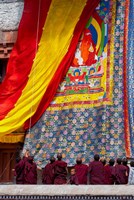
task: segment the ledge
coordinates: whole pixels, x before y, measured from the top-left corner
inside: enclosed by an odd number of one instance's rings
[[[57,196],[73,195],[71,196],[78,195],[83,195],[98,196],[96,195],[103,196],[114,196],[112,195],[121,196],[121,195],[128,196],[134,196],[134,185],[109,185],[111,186],[105,185],[81,185],[77,186],[73,185],[0,185],[0,195],[32,195],[38,196],[36,195],[47,196]]]

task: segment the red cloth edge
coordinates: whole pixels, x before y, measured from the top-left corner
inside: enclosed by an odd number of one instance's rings
[[[42,32],[42,30],[47,14],[51,1],[52,0],[38,0],[40,1],[34,0],[25,0],[24,3],[24,7],[23,12],[20,23],[18,29],[18,33],[17,40],[12,51],[8,62],[6,74],[5,78],[2,84],[0,84],[0,120],[2,120],[8,113],[10,111],[14,108],[15,104],[21,95],[22,91],[26,85],[28,80],[28,76],[31,70],[33,62],[36,52],[38,43],[40,40]],[[38,17],[39,19],[39,25],[38,22]]]

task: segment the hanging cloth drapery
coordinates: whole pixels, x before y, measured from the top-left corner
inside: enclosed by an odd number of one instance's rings
[[[15,105],[15,104],[21,95],[22,91],[26,85],[28,80],[28,76],[32,67],[34,56],[35,58],[36,50],[36,46],[40,39],[42,32],[42,30],[47,13],[49,6],[49,5],[51,1],[44,1],[47,3],[42,2],[40,6],[42,8],[39,8],[39,1],[33,0],[34,1],[30,0],[31,1],[25,1],[23,13],[22,18],[19,25],[18,31],[18,35],[16,43],[12,51],[8,64],[5,78],[3,82],[0,86],[0,120],[4,118],[5,118],[8,113]],[[38,18],[39,20],[39,26],[37,31],[38,22]],[[38,37],[37,39],[37,35],[38,33]]]
[[[45,111],[49,105],[53,98],[61,81],[62,81],[68,70],[73,59],[77,44],[83,30],[86,24],[88,19],[90,18],[93,13],[99,2],[99,0],[95,0],[97,1],[87,1],[86,6],[85,6],[78,22],[74,30],[73,37],[71,41],[70,40],[70,45],[68,49],[68,51],[61,61],[50,83],[49,84],[47,89],[39,105],[37,110],[31,119],[29,119],[25,124],[25,129],[29,128],[29,126],[30,120],[31,120],[31,124],[33,125],[38,121],[41,116]]]
[[[99,1],[92,3],[86,0],[70,1],[67,0],[63,2],[59,0],[45,1],[41,0],[40,21],[39,26],[38,41],[40,41],[36,57],[35,55],[38,17],[38,13],[36,9],[38,10],[38,5],[35,4],[40,1],[33,0],[29,1],[25,0],[25,5],[23,14],[18,33],[18,38],[10,59],[9,62],[5,79],[0,88],[0,107],[1,105],[0,114],[0,135],[3,136],[23,126],[26,120],[30,119],[35,113],[34,120],[31,121],[30,126],[34,124],[46,109],[51,101],[61,80],[67,71],[76,48],[79,37],[87,21],[86,21],[91,15],[96,6],[98,5]],[[46,100],[46,99],[51,86],[50,98]],[[26,122],[25,129],[29,128],[29,122]],[[44,22],[47,14],[46,24]],[[42,32],[42,27],[44,23],[43,33]],[[42,109],[39,109],[42,107],[42,103],[44,104]]]
[[[22,142],[24,135],[22,130],[17,131],[17,137],[13,138],[16,136],[12,134],[12,138],[15,140],[13,141],[10,136],[6,137],[6,135],[21,127],[19,127],[12,129],[13,124],[17,119],[14,119],[14,122],[7,124],[3,121],[6,117],[9,112],[14,108],[17,101],[21,95],[22,91],[25,87],[27,83],[29,74],[32,67],[34,56],[35,58],[38,42],[40,41],[42,30],[47,14],[51,1],[52,0],[45,0],[47,1],[40,0],[38,1],[34,0],[24,1],[24,7],[22,17],[18,29],[18,33],[17,40],[11,53],[7,67],[6,75],[4,80],[0,86],[0,118],[1,122],[0,129],[0,142],[6,142],[10,143],[15,142]],[[18,121],[21,117],[21,113],[18,119]],[[9,118],[12,119],[13,116]]]

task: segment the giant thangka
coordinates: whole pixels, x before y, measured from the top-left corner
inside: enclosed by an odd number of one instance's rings
[[[42,161],[43,165],[49,157],[59,152],[63,153],[63,158],[71,165],[75,164],[75,160],[78,155],[82,156],[84,162],[88,163],[95,153],[98,153],[107,158],[123,157],[130,154],[131,149],[129,145],[125,140],[129,139],[127,134],[128,124],[126,123],[124,128],[124,120],[127,120],[124,115],[124,94],[125,90],[124,85],[124,74],[126,69],[123,62],[124,42],[123,44],[125,30],[124,26],[125,6],[125,1],[108,1],[102,0],[101,2],[86,25],[80,38],[75,53],[74,58],[66,75],[60,84],[55,96],[49,107],[38,122],[36,124],[29,132],[26,137],[25,144],[25,148],[31,148],[36,161]]]
[[[58,0],[46,1],[46,6],[41,0],[39,4],[35,1],[25,1],[24,10],[18,33],[18,39],[12,53],[9,61],[7,75],[3,84],[4,88],[2,92],[8,96],[4,102],[0,95],[0,102],[2,101],[3,105],[0,117],[0,124],[3,129],[0,133],[4,135],[6,133],[23,127],[27,132],[24,145],[24,150],[29,149],[36,162],[40,161],[42,167],[46,164],[51,156],[61,152],[65,161],[70,165],[73,165],[77,156],[82,156],[85,163],[92,159],[94,154],[97,153],[107,158],[116,157],[131,157],[134,155],[133,138],[133,105],[131,83],[133,80],[132,72],[133,68],[132,50],[131,46],[133,42],[133,31],[127,32],[133,28],[133,1],[129,0],[109,0],[111,1],[103,0],[92,3],[89,1],[66,1],[62,2]],[[29,27],[33,30],[28,29],[29,23],[34,15],[36,16],[36,25],[34,21]],[[13,62],[16,70],[9,70],[13,68]],[[18,79],[18,85],[14,84]],[[16,94],[12,92],[16,90]],[[11,103],[6,107],[7,103]]]

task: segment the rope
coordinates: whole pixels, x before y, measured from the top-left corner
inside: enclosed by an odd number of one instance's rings
[[[36,42],[35,55],[36,55],[38,47],[38,43],[39,31],[40,17],[41,4],[41,0],[39,0],[38,14],[37,25],[36,38]],[[32,86],[33,90],[32,91],[32,97],[33,99],[34,89],[34,84],[35,86],[34,81],[35,73],[34,71]],[[29,124],[29,128],[28,133],[31,134],[31,125],[32,123],[31,118],[30,116]],[[31,106],[31,114],[33,110],[33,106]]]

